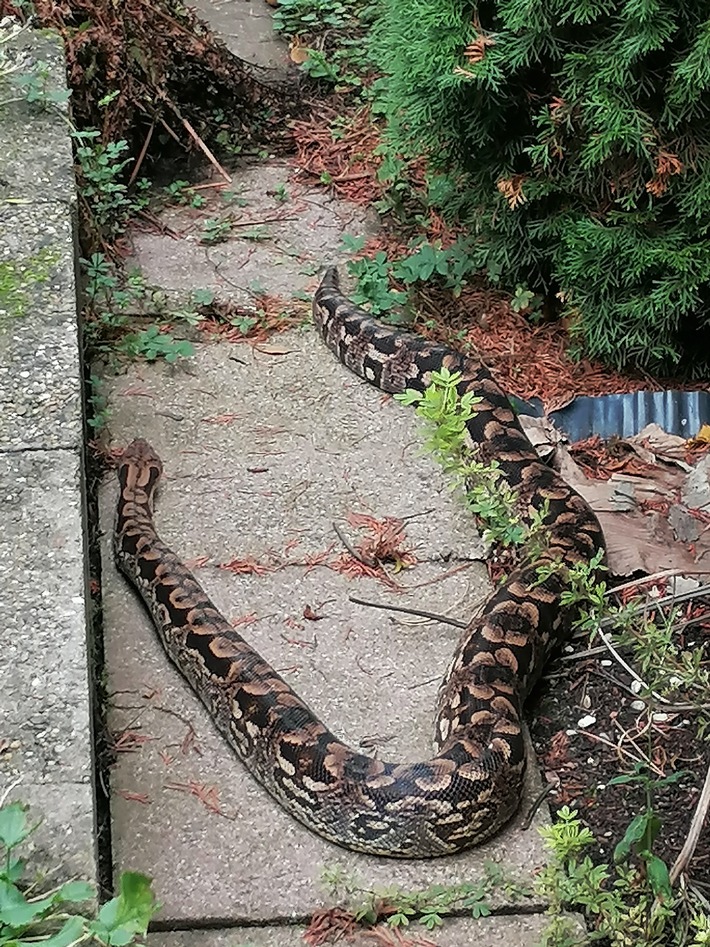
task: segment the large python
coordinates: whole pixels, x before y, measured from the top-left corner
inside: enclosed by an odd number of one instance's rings
[[[482,461],[496,459],[525,519],[542,514],[549,540],[538,560],[514,571],[467,627],[440,690],[435,730],[436,753],[431,760],[409,763],[387,762],[358,753],[335,737],[283,679],[220,614],[190,571],[157,535],[153,519],[153,497],[163,466],[147,442],[138,439],[124,450],[119,466],[120,493],[114,542],[116,563],[142,595],[168,654],[208,708],[217,725],[250,771],[284,808],[313,831],[345,848],[383,856],[430,857],[455,853],[488,839],[510,819],[519,806],[526,759],[521,717],[522,704],[569,625],[570,611],[560,606],[565,569],[553,569],[543,582],[536,566],[558,560],[564,565],[590,560],[603,545],[601,528],[588,506],[553,470],[542,464],[522,430],[505,394],[478,360],[379,323],[340,294],[336,269],[328,269],[313,299],[314,320],[325,341],[347,367],[386,392],[426,389],[432,370],[460,372],[459,393],[473,392],[482,399],[467,426]]]

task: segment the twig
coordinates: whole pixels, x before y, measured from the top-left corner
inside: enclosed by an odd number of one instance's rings
[[[665,775],[652,763],[650,759],[643,754],[641,758],[636,756],[618,743],[614,743],[598,735],[583,729],[578,731],[588,738],[596,742],[603,744],[634,761],[638,763],[644,763],[659,776]]]
[[[603,669],[592,666],[587,670],[590,672],[609,681],[619,688],[627,692],[634,700],[639,699],[643,700],[643,698],[639,698],[637,694],[627,685],[616,679],[613,675],[608,673]],[[602,650],[606,650],[603,646]],[[643,702],[648,703],[648,700]]]
[[[376,562],[358,553],[350,543],[344,534],[334,521],[332,525],[335,532],[342,543],[353,558],[370,568],[374,568],[378,565]]]
[[[524,831],[529,829],[532,823],[534,817],[543,802],[547,796],[553,789],[553,785],[550,781],[542,790],[532,804],[520,828]]]
[[[416,513],[405,515],[397,518],[404,522],[406,522],[413,519],[424,516],[428,515],[434,512],[433,507],[431,509]]]
[[[179,137],[173,130],[165,121],[163,118],[159,118],[160,123],[163,127],[174,140],[180,145],[184,147]]]
[[[627,729],[624,728],[618,721],[618,719],[612,718],[612,723],[619,731],[621,735],[616,747],[621,751],[624,740],[628,739],[634,748],[646,762],[647,766],[655,772],[662,779],[665,775],[664,771],[654,763],[643,751]],[[648,730],[651,725],[650,720],[637,735],[639,737],[643,736]]]
[[[690,575],[709,575],[708,570],[668,569],[638,579],[632,580],[624,584],[607,589],[605,595],[612,595],[633,587],[646,585],[661,579]]]
[[[655,699],[664,704],[671,702],[656,692],[651,690],[648,685],[626,661],[622,657],[611,642],[610,638],[603,630],[600,625],[598,631],[599,635],[612,656],[627,672],[632,678],[641,684],[643,688],[650,691]]]
[[[685,601],[701,597],[710,593],[710,584],[704,584],[694,590],[678,595],[671,594],[657,599],[650,599],[629,610],[630,614],[640,613],[649,609],[653,609],[668,604],[678,604]],[[600,623],[600,627],[606,627],[613,626],[617,620],[617,616],[613,615],[603,619]]]
[[[350,596],[349,601],[355,604],[397,612],[409,614],[448,624],[463,629],[468,627],[467,623],[438,614],[423,610],[369,601],[354,596]]]
[[[603,645],[570,654],[561,655],[560,660],[568,662],[582,659],[606,652],[606,646]]]
[[[22,781],[22,777],[18,776],[16,779],[7,786],[3,794],[0,798],[0,808],[5,805],[6,800],[10,794]]]
[[[710,765],[707,771],[703,788],[684,844],[670,872],[670,883],[674,884],[682,872],[684,872],[693,856],[710,806]]]
[[[132,185],[136,178],[140,169],[144,159],[155,128],[155,118],[149,129],[140,152],[137,159],[128,181],[129,188]]]
[[[219,162],[205,143],[196,132],[188,120],[180,116],[178,116],[186,130],[216,170],[225,180],[228,184],[232,184],[232,178]]]
[[[241,221],[231,221],[231,227],[245,227],[252,226],[256,227],[270,223],[276,223],[297,220],[298,218],[292,215],[279,215],[281,216],[267,217],[255,220],[253,219],[249,219]]]

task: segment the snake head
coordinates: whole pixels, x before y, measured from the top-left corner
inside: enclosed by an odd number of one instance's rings
[[[119,466],[130,465],[141,468],[150,467],[158,467],[161,474],[163,469],[162,461],[152,446],[144,438],[138,438],[129,444],[123,451],[119,460]]]
[[[120,458],[118,466],[118,475],[124,497],[150,505],[153,493],[159,481],[163,471],[163,464],[158,454],[146,440],[140,438],[135,440],[124,449]]]

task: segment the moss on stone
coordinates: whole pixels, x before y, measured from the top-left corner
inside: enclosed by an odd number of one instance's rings
[[[23,318],[26,314],[31,298],[30,291],[33,286],[47,282],[54,268],[59,261],[60,254],[56,247],[43,247],[33,254],[20,260],[0,261],[0,329],[5,328],[10,319]]]

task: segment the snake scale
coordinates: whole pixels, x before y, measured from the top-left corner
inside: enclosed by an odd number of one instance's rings
[[[604,544],[597,518],[578,494],[540,460],[522,430],[506,396],[479,360],[377,322],[340,293],[336,269],[328,269],[315,295],[312,312],[324,341],[348,368],[386,392],[426,389],[432,370],[461,372],[458,393],[472,392],[482,399],[467,427],[481,461],[497,460],[506,482],[514,489],[524,518],[542,511],[549,541],[537,563],[522,565],[507,578],[465,630],[440,690],[435,728],[436,753],[428,762],[391,763],[356,752],[334,736],[284,680],[221,615],[188,568],[157,535],[153,519],[153,496],[162,472],[161,460],[143,439],[125,448],[119,464],[120,493],[114,542],[116,564],[141,594],[168,654],[208,708],[217,725],[249,770],[284,808],[313,831],[345,848],[383,856],[431,857],[458,852],[492,837],[513,815],[520,803],[526,758],[521,719],[522,705],[554,648],[563,640],[572,616],[559,602],[565,584],[561,569],[539,582],[537,564],[558,559],[568,565],[590,559]]]

